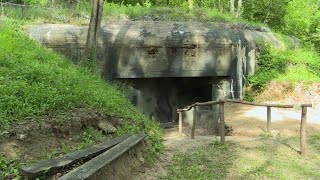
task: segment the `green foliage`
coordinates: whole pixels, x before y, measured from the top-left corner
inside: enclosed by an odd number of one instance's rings
[[[317,12],[318,8],[316,3],[315,5],[315,0],[293,0],[288,3],[288,4],[284,18],[283,26],[282,30],[284,33],[293,35],[300,38],[305,39],[309,34],[311,29],[310,29],[315,19],[314,18],[314,14]]]
[[[35,5],[42,5],[43,6],[48,4],[48,0],[28,0],[26,1],[28,4]]]
[[[244,6],[243,17],[251,21],[262,22],[268,24],[270,27],[279,32],[294,36],[302,40],[306,43],[314,46],[320,51],[320,39],[319,31],[320,23],[320,1],[318,0],[263,0],[257,1],[253,0],[249,0],[244,2]]]
[[[269,25],[274,28],[280,28],[283,23],[283,19],[280,17],[284,17],[286,13],[287,3],[291,0],[258,0],[260,1],[252,0],[245,0],[243,4],[244,9],[243,14],[242,12],[244,18],[248,19],[250,21],[256,21],[268,24]]]
[[[132,133],[142,131],[146,133],[153,148],[150,153],[154,155],[162,149],[161,137],[162,133],[158,123],[149,119],[143,115],[127,100],[126,96],[114,87],[110,85],[99,77],[89,72],[56,54],[53,53],[30,39],[16,28],[9,25],[9,21],[0,23],[0,122],[0,130],[2,131],[8,128],[12,128],[15,123],[31,120],[38,116],[45,114],[49,116],[53,116],[64,113],[75,108],[94,109],[94,110],[124,119],[124,126],[118,130],[120,135],[128,132]],[[90,132],[86,138],[90,141]]]
[[[291,85],[297,84],[300,82],[311,83],[320,81],[320,56],[316,52],[306,49],[280,50],[273,49],[270,47],[266,46],[258,58],[258,68],[256,72],[253,76],[249,78],[247,83],[247,87],[250,87],[249,90],[246,90],[245,99],[249,101],[254,101],[256,95],[260,92],[264,90],[268,83],[272,81],[285,82]]]
[[[20,177],[18,169],[20,166],[19,162],[15,159],[13,159],[5,158],[4,156],[0,155],[0,177],[1,179],[5,177],[9,179],[20,179]]]
[[[286,50],[288,51],[281,50],[277,50],[268,48],[263,51],[258,59],[258,67],[257,71],[255,75],[249,78],[248,84],[258,91],[263,89],[271,80],[286,82],[297,83],[302,81],[305,82],[315,82],[320,80],[320,58],[318,54],[312,51],[304,49],[292,50]]]

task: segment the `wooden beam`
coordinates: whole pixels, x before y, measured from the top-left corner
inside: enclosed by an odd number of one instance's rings
[[[222,102],[221,104],[220,102],[219,109],[220,125],[220,141],[223,145],[225,142],[225,135],[224,128],[225,130],[224,117],[224,102]]]
[[[191,109],[192,107],[199,106],[209,106],[217,104],[221,104],[220,103],[225,101],[209,101],[207,102],[197,102],[191,105],[186,107],[186,108],[181,109],[177,109],[177,112],[186,111],[192,110]]]
[[[307,111],[307,107],[303,107],[302,110],[301,114],[301,118],[300,135],[300,152],[302,156],[305,156],[307,154],[306,139],[306,125]]]
[[[271,118],[271,108],[269,105],[267,108],[267,132],[270,133]]]
[[[90,147],[86,148],[82,150],[71,153],[69,153],[60,157],[53,158],[48,160],[44,160],[37,163],[22,167],[19,170],[21,174],[30,178],[33,178],[43,174],[45,172],[49,172],[51,171],[60,169],[66,166],[72,165],[85,159],[91,158],[96,156],[104,152],[123,141],[130,137],[131,136],[127,134],[107,141]]]
[[[249,105],[258,106],[270,107],[283,108],[293,108],[296,106],[294,105],[287,105],[275,104],[259,103],[252,102],[242,101],[236,100],[226,99],[227,102],[237,103]],[[312,104],[301,104],[301,107],[312,107]]]
[[[192,109],[192,107],[197,106],[208,106],[212,105],[219,104],[222,102],[227,102],[238,103],[248,105],[258,106],[267,107],[285,108],[295,108],[296,105],[292,105],[274,104],[260,103],[250,102],[238,100],[224,99],[226,100],[215,101],[201,102],[197,102],[191,105],[186,107],[186,108],[181,109],[177,109],[177,112],[186,111],[188,111]],[[301,107],[312,107],[312,104],[300,104]]]
[[[179,133],[181,137],[182,135],[182,112],[178,112],[179,116]]]
[[[195,128],[197,119],[197,111],[196,113],[197,109],[197,106],[194,106],[193,122],[192,125],[191,135],[191,139],[194,139],[195,132]]]
[[[115,146],[109,150],[92,159],[84,164],[74,169],[65,175],[58,179],[59,180],[79,180],[88,179],[93,176],[106,166],[111,162],[119,157],[143,140],[145,138],[145,134],[141,133],[139,134],[133,135],[129,137],[129,138]],[[104,179],[106,178],[105,176]]]

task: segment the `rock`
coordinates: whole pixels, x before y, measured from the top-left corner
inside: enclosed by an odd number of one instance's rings
[[[24,140],[26,137],[26,135],[24,134],[19,134],[18,137],[19,140]]]
[[[140,162],[144,163],[145,159],[142,157],[140,157],[139,160]]]
[[[262,32],[271,32],[271,29],[267,27],[260,27],[259,31],[260,30]]]
[[[106,134],[111,134],[116,132],[117,130],[117,128],[116,128],[112,125],[106,121],[100,121],[98,125],[99,129],[103,130]]]

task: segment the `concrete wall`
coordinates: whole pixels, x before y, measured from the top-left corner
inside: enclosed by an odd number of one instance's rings
[[[176,108],[180,108],[195,102],[214,100],[222,98],[242,98],[242,88],[247,77],[254,74],[256,68],[257,42],[265,41],[277,48],[285,48],[284,43],[271,33],[241,29],[228,25],[192,22],[151,22],[127,21],[108,23],[102,28],[97,55],[103,76],[108,80],[124,82],[130,86],[128,90],[132,101],[143,113],[162,122],[169,122],[177,120]],[[87,27],[79,27],[68,25],[38,25],[30,27],[29,31],[30,37],[42,43],[46,46],[65,55],[75,62],[79,61],[84,49],[87,31]],[[203,109],[198,123],[214,132],[217,125],[217,106],[213,106],[208,109]],[[185,114],[185,121],[189,122],[193,115],[189,112]]]

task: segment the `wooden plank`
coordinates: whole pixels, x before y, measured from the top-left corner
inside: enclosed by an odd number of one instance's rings
[[[191,135],[191,139],[194,139],[195,132],[195,128],[197,119],[197,111],[196,113],[197,109],[197,106],[194,106],[193,122],[192,125]]]
[[[225,142],[225,135],[224,128],[225,130],[224,115],[224,101],[222,104],[221,102],[219,108],[220,124],[220,141],[223,145]]]
[[[302,156],[305,156],[307,154],[306,139],[306,125],[307,111],[307,107],[303,107],[302,110],[301,114],[301,118],[300,135],[300,152]]]
[[[270,133],[271,118],[271,108],[269,105],[267,108],[267,132]]]
[[[236,100],[226,99],[227,102],[237,103],[249,105],[258,106],[270,107],[285,108],[293,108],[296,106],[294,105],[288,105],[274,104],[258,103],[252,102],[242,101]],[[301,107],[312,107],[312,104],[301,104]]]
[[[193,108],[195,104],[191,104],[193,105],[188,106],[185,108],[181,109],[177,109],[177,112],[188,111],[192,109],[192,106]]]
[[[222,102],[226,101],[227,102],[237,103],[249,105],[258,106],[268,107],[285,108],[295,108],[296,105],[292,105],[274,104],[260,103],[250,102],[238,100],[224,99],[226,100],[215,101],[201,102],[197,102],[187,107],[182,109],[178,109],[177,112],[186,111],[192,110],[191,109],[192,107],[197,106],[208,106],[212,105],[219,104]],[[312,104],[301,104],[300,103],[301,107],[312,107]]]
[[[209,102],[198,103],[200,102],[194,103],[198,106],[209,106],[219,104],[224,101],[207,101]]]
[[[182,135],[182,112],[178,112],[179,116],[179,133],[181,137]]]
[[[82,165],[71,171],[65,175],[58,179],[59,180],[81,180],[89,178],[101,169],[120,156],[126,152],[131,148],[136,145],[144,139],[146,135],[144,133],[140,133],[140,134],[133,135],[127,139],[112,148],[96,157]]]
[[[54,158],[48,160],[44,160],[37,163],[26,166],[19,169],[20,173],[30,178],[33,178],[37,176],[41,175],[45,172],[49,172],[58,169],[60,169],[66,166],[74,164],[81,161],[81,160],[94,157],[106,151],[112,147],[129,138],[131,136],[127,134],[107,141],[90,147],[86,148],[82,150],[71,153],[66,154],[62,156]]]
[[[190,105],[185,108],[181,109],[177,109],[177,112],[186,111],[188,111],[192,109],[192,107],[199,106],[209,106],[217,104],[219,104],[224,101],[209,101],[207,102],[200,102],[202,103],[198,102],[194,103],[195,104]]]

